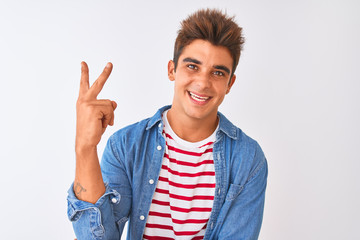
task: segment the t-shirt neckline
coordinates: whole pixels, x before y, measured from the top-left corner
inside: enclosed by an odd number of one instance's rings
[[[197,142],[190,142],[183,139],[176,135],[174,131],[172,129],[168,121],[167,114],[169,110],[165,110],[162,117],[164,124],[164,131],[171,136],[174,140],[174,141],[183,146],[187,148],[198,148],[203,146],[209,143],[210,142],[215,142],[216,138],[216,133],[219,127],[219,123],[217,126],[215,130],[210,136],[205,139],[201,140]]]

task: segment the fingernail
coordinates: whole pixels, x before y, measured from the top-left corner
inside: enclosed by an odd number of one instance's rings
[[[110,68],[111,67],[111,63],[109,63],[111,62],[107,63],[106,68]]]

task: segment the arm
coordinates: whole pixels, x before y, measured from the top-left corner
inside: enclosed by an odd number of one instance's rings
[[[112,64],[108,63],[103,72],[91,87],[89,87],[89,77],[88,68],[85,62],[81,62],[81,77],[79,97],[77,103],[77,115],[76,138],[76,169],[75,180],[68,193],[68,214],[69,218],[73,223],[75,233],[79,240],[84,239],[119,239],[119,232],[116,225],[116,221],[111,204],[118,204],[120,200],[120,194],[116,191],[105,186],[102,175],[97,154],[97,146],[105,130],[108,125],[113,125],[114,119],[114,111],[116,107],[116,103],[109,100],[98,100],[97,97],[110,74],[112,69]]]
[[[114,101],[106,100],[97,100],[97,97],[110,74],[112,69],[112,64],[108,63],[103,72],[91,87],[89,87],[89,71],[86,62],[81,62],[81,77],[79,97],[77,103],[77,118],[75,150],[76,150],[76,171],[74,185],[73,189],[77,198],[94,204],[105,192],[105,188],[102,177],[97,152],[97,146],[108,125],[113,125],[114,119],[114,111],[116,107],[116,103]]]
[[[264,203],[268,171],[267,162],[260,147],[258,147],[254,160],[255,165],[246,182],[242,185],[231,184],[230,188],[226,197],[224,206],[228,204],[228,208],[224,217],[224,221],[219,232],[218,239],[230,239],[253,240],[258,239],[263,217]]]

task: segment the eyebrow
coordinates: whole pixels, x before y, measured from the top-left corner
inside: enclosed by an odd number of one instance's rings
[[[226,66],[222,65],[215,65],[214,68],[217,69],[222,70],[228,73],[229,75],[230,73],[229,67],[228,69]]]
[[[188,58],[183,59],[183,62],[191,62],[197,64],[201,64],[203,63],[199,61],[199,60],[187,57]]]
[[[220,70],[222,70],[228,73],[229,75],[230,73],[230,69],[227,67],[223,65],[215,65],[214,68]],[[184,58],[183,61],[184,62],[191,62],[197,64],[202,64],[202,62],[196,59],[191,58],[187,57],[188,58]]]

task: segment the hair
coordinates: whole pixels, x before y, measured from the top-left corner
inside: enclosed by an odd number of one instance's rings
[[[242,28],[237,25],[234,21],[234,17],[229,17],[220,10],[212,9],[202,9],[190,15],[184,20],[181,23],[181,27],[178,31],[178,34],[175,42],[173,59],[176,71],[179,58],[184,48],[194,40],[199,39],[205,40],[216,46],[221,46],[225,47],[230,51],[233,61],[231,76],[232,77],[235,71],[239,61],[241,51],[244,43],[244,39],[242,35]]]

